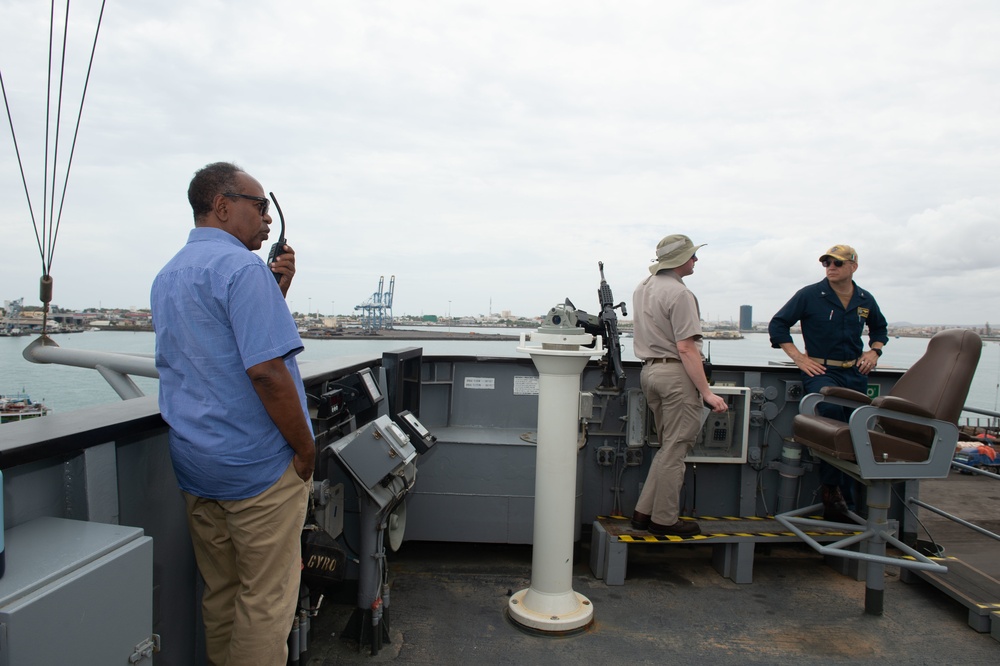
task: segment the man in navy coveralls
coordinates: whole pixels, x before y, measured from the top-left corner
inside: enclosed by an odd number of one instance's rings
[[[823,386],[839,386],[865,393],[867,388],[867,376],[876,366],[888,341],[886,320],[872,294],[854,283],[853,276],[858,267],[858,255],[852,246],[841,244],[832,247],[819,258],[827,275],[822,281],[802,288],[774,315],[768,327],[772,347],[781,348],[801,371],[805,393],[818,393]],[[825,519],[840,522],[848,520],[845,513],[851,498],[851,488],[845,475],[827,462],[821,462],[819,470]],[[846,421],[850,414],[843,407],[824,405],[819,407],[821,415]],[[799,351],[791,338],[790,327],[800,321],[805,350]],[[864,350],[861,334],[867,325],[869,338],[869,350]]]

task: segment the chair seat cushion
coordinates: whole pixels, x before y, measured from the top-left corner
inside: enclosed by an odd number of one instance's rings
[[[793,422],[794,439],[802,445],[841,460],[857,461],[848,424],[842,421],[819,416],[797,415]],[[930,450],[927,446],[882,432],[869,430],[869,434],[876,462],[924,462],[928,460]]]
[[[800,415],[795,416],[793,423],[794,439],[801,444],[836,458],[846,460],[855,460],[855,454],[848,425],[842,421],[820,416]]]

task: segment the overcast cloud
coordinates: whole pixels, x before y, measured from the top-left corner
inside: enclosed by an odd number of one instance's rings
[[[53,303],[65,308],[146,306],[154,273],[183,245],[192,222],[185,190],[194,171],[212,160],[234,160],[276,194],[286,215],[288,240],[297,252],[298,272],[288,298],[293,310],[347,313],[395,275],[395,314],[542,314],[568,296],[584,310],[597,311],[598,260],[618,300],[629,300],[664,235],[683,232],[703,244],[695,274],[688,279],[708,320],[736,320],[740,304],[752,304],[755,320],[766,320],[797,288],[822,278],[818,257],[832,243],[852,243],[861,255],[856,281],[873,292],[893,323],[1000,324],[1000,2],[968,1],[541,1],[469,2],[208,0],[144,3],[108,0],[55,252]],[[38,0],[0,0],[0,63],[36,217],[41,222],[49,3]],[[0,273],[0,299],[37,304],[41,263],[8,128],[0,139],[0,217],[7,242]],[[63,173],[100,1],[78,0],[72,4],[59,173]]]

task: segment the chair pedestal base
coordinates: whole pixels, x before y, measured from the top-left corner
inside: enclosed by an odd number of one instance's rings
[[[866,584],[865,613],[872,615],[882,615],[884,606],[884,571],[887,564],[904,568],[940,572],[946,572],[948,568],[933,561],[896,538],[888,527],[888,511],[890,502],[891,488],[889,481],[877,481],[868,486],[867,497],[868,519],[849,511],[849,515],[857,524],[835,523],[806,518],[810,514],[822,509],[823,505],[818,504],[777,515],[775,519],[819,553],[832,556],[850,558],[862,561],[866,564]],[[827,527],[832,525],[854,530],[860,525],[865,530],[824,546],[806,533],[802,528]],[[913,560],[886,556],[886,546],[888,542]],[[850,545],[865,543],[864,552],[846,550]]]
[[[867,553],[875,559],[866,559],[866,576],[865,613],[871,615],[882,615],[884,607],[884,593],[885,581],[884,576],[887,539],[891,537],[887,522],[890,503],[890,483],[880,482],[869,487],[867,493],[867,501],[868,515],[865,533],[872,533],[867,542]]]

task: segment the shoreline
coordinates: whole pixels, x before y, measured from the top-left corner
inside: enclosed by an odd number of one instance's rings
[[[299,333],[302,339],[339,339],[372,340],[382,339],[397,340],[446,340],[451,339],[492,341],[515,340],[519,339],[520,333],[505,334],[495,333],[483,333],[475,330],[462,332],[430,330],[426,331],[388,329],[384,329],[371,333],[365,333],[359,329],[339,332],[320,331]],[[526,329],[520,329],[532,332],[537,329]]]
[[[518,340],[522,331],[532,333],[537,331],[537,327],[515,327],[510,329],[511,333],[480,332],[480,327],[454,325],[447,331],[448,327],[427,327],[428,330],[400,329],[383,329],[370,333],[365,333],[359,328],[342,329],[338,331],[328,330],[320,330],[300,332],[300,337],[304,339],[339,339],[362,340],[366,339],[409,340],[482,340],[487,341]],[[143,332],[154,333],[153,327],[138,325],[117,325],[104,327],[91,327],[90,329],[48,330],[47,335],[79,334],[89,332]],[[752,331],[741,333],[738,337],[733,334],[721,334],[709,330],[702,338],[709,341],[746,340],[746,334],[760,333],[766,335],[765,331]],[[927,334],[902,334],[890,333],[890,339],[899,338],[929,339],[934,336]],[[13,335],[5,335],[0,337],[30,337],[40,335],[39,331],[31,331]],[[1000,335],[980,335],[983,342],[1000,342]],[[631,331],[626,329],[621,331],[623,337],[631,337]]]

